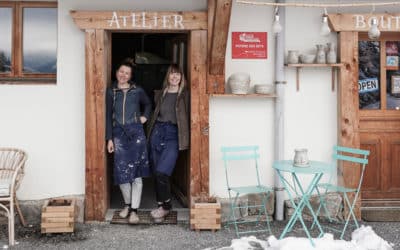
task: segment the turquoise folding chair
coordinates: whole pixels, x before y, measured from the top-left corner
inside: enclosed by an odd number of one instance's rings
[[[258,168],[258,162],[259,154],[258,152],[259,146],[238,146],[236,147],[222,147],[221,149],[223,156],[227,186],[230,204],[230,216],[231,220],[227,224],[234,224],[237,237],[241,234],[260,232],[267,232],[271,233],[270,225],[267,210],[267,201],[273,189],[262,185],[261,186]],[[239,168],[239,167],[243,169],[243,175],[249,175],[252,167],[256,173],[252,172],[256,175],[255,185],[245,186],[235,186],[230,182],[229,173],[232,168]],[[242,220],[239,221],[235,214],[236,209],[248,209],[251,208],[258,208],[259,212],[256,221]],[[241,206],[237,204],[238,199],[241,195],[250,194],[261,194],[263,198],[261,204]],[[259,225],[262,216],[262,212],[264,212],[266,219],[267,228],[258,230],[239,231],[239,225],[246,223],[255,223]],[[234,161],[242,161],[242,164],[229,164]]]
[[[354,209],[361,187],[366,166],[369,163],[367,158],[370,153],[368,150],[364,150],[346,147],[334,146],[334,152],[333,157],[336,162],[340,161],[344,162],[348,162],[361,164],[361,174],[359,183],[356,188],[350,188],[333,184],[329,180],[329,183],[321,183],[317,185],[317,191],[320,198],[320,204],[317,211],[317,217],[322,207],[323,208],[330,222],[340,222],[337,220],[332,218],[327,208],[325,198],[325,196],[329,190],[330,191],[341,193],[343,197],[343,205],[341,204],[342,209],[346,204],[350,211],[344,221],[344,226],[342,230],[331,227],[327,227],[335,231],[341,232],[340,239],[343,239],[344,234],[346,230],[349,225],[350,217],[353,219],[355,228],[360,228],[356,217],[354,213]],[[350,202],[348,195],[348,193],[355,193],[353,202]],[[320,189],[325,189],[325,192],[321,194]]]

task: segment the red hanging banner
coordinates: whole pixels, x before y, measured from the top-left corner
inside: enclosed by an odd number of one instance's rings
[[[232,32],[232,59],[267,59],[267,32]]]

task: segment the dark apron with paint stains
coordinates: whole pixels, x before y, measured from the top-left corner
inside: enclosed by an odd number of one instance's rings
[[[156,122],[156,123],[150,137],[150,154],[151,164],[154,172],[159,172],[169,176],[171,175],[175,167],[178,156],[179,151],[178,138],[178,130],[177,125],[169,122]]]
[[[145,135],[142,124],[138,123],[133,123],[124,125],[116,124],[113,129],[113,138],[115,151],[114,158],[114,182],[116,185],[133,182],[135,178],[150,176],[150,172],[147,148]]]

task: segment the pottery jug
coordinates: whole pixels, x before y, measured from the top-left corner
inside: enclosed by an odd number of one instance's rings
[[[290,50],[288,51],[288,55],[287,62],[290,64],[295,64],[299,63],[299,58],[298,51],[296,50]]]
[[[333,43],[327,43],[327,47],[328,49],[326,58],[327,62],[327,63],[332,64],[337,62],[337,57],[334,45]]]
[[[315,46],[317,47],[316,61],[317,63],[321,64],[325,64],[326,62],[326,54],[324,50],[324,45],[319,44]]]
[[[307,153],[307,149],[295,149],[294,164],[295,165],[308,165],[309,163]]]

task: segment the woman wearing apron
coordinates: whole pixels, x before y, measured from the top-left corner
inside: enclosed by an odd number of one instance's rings
[[[178,156],[179,150],[184,150],[189,148],[189,95],[186,86],[186,81],[182,71],[176,64],[172,64],[168,69],[164,82],[163,90],[155,94],[156,106],[149,125],[150,155],[152,169],[155,179],[156,197],[158,208],[152,211],[151,215],[156,222],[162,222],[171,209],[171,204],[170,177],[175,167]]]
[[[151,102],[144,90],[131,81],[132,73],[134,64],[132,59],[125,59],[119,66],[116,73],[117,80],[112,86],[107,88],[106,95],[106,133],[107,149],[109,153],[114,152],[114,183],[120,187],[124,199],[125,205],[119,214],[120,217],[125,218],[129,217],[129,223],[135,224],[139,222],[139,218],[136,214],[140,204],[143,184],[142,183],[142,177],[146,177],[150,175],[150,171],[146,141],[143,125],[149,118],[151,110]]]

